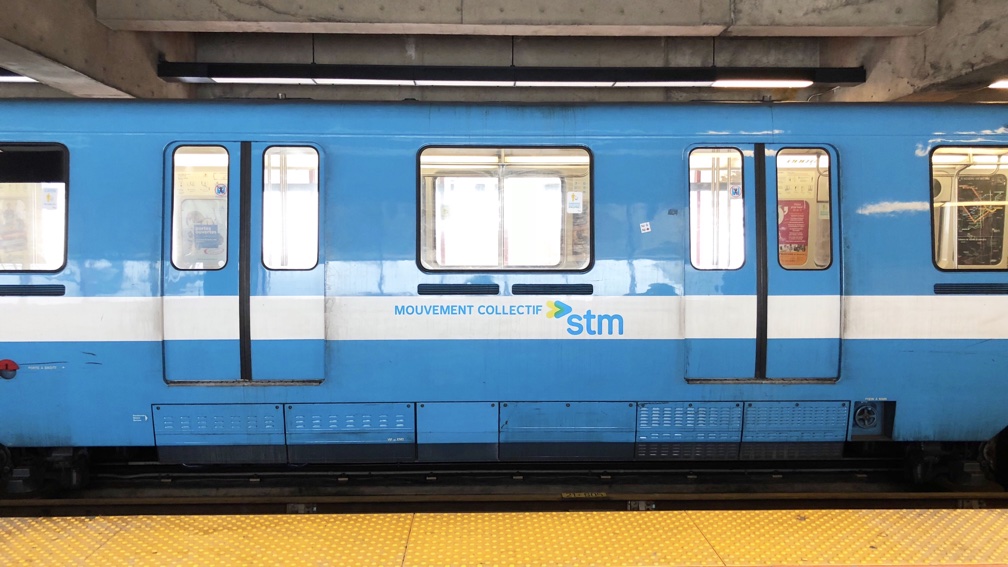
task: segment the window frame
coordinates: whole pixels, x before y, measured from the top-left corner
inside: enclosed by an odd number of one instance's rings
[[[1008,145],[988,144],[950,144],[948,145],[939,145],[932,148],[928,154],[928,166],[929,178],[928,191],[930,238],[931,261],[934,268],[942,272],[951,273],[1001,273],[1008,272],[1008,261],[1004,267],[996,267],[990,268],[980,265],[964,267],[959,266],[957,261],[955,267],[943,267],[938,264],[938,238],[937,223],[935,219],[937,196],[934,191],[934,183],[936,179],[934,156],[940,150],[961,150],[965,151],[976,149],[1003,150],[1008,155]],[[1002,229],[1003,233],[1008,234],[1008,193],[1006,199],[1004,222]],[[1008,257],[1008,243],[1004,243],[1002,251],[1002,262]],[[1003,174],[1008,178],[1008,167]]]
[[[519,144],[475,145],[460,145],[428,144],[417,149],[415,161],[416,165],[416,251],[415,262],[420,272],[432,274],[462,274],[485,273],[489,274],[554,273],[558,274],[585,273],[593,269],[595,261],[595,171],[595,157],[590,147],[582,145],[523,145]],[[588,256],[586,264],[581,268],[531,267],[508,268],[499,266],[455,267],[428,267],[424,262],[424,251],[426,247],[424,229],[425,216],[424,199],[425,186],[421,158],[424,152],[431,149],[463,152],[467,150],[576,150],[583,151],[587,157],[588,195],[586,202],[588,209]],[[561,199],[567,193],[561,176]],[[503,195],[503,183],[498,188],[498,194]],[[566,243],[568,237],[562,233],[562,244]],[[501,219],[501,230],[504,225]]]
[[[66,269],[69,255],[69,229],[70,207],[70,150],[65,144],[58,142],[0,142],[0,150],[23,148],[51,148],[62,153],[61,163],[63,172],[64,200],[62,262],[56,267],[52,269],[29,269],[11,270],[0,268],[0,276],[8,274],[56,274]]]
[[[304,143],[302,144],[272,144],[263,148],[261,161],[262,167],[260,182],[260,220],[260,262],[265,270],[273,272],[310,272],[319,266],[322,248],[321,241],[323,224],[322,181],[322,174],[323,154],[320,148],[313,144]],[[265,198],[266,188],[266,179],[265,172],[267,167],[266,158],[269,151],[276,148],[292,148],[305,149],[309,148],[315,151],[318,162],[316,170],[316,205],[315,262],[311,267],[295,268],[271,268],[266,263],[265,228],[266,208]]]
[[[231,259],[228,241],[231,229],[230,222],[230,207],[232,187],[232,167],[231,150],[225,143],[179,143],[171,148],[170,166],[171,170],[171,216],[168,221],[169,227],[169,257],[171,265],[175,270],[182,272],[215,272],[223,270],[227,267]],[[175,262],[175,235],[176,191],[176,156],[178,151],[183,148],[221,148],[227,157],[227,194],[225,198],[225,216],[229,224],[223,235],[225,245],[224,264],[214,268],[187,268],[179,267]]]
[[[742,270],[750,260],[746,250],[748,243],[746,206],[745,202],[748,197],[746,187],[746,153],[742,147],[727,145],[723,146],[705,145],[691,146],[686,149],[685,161],[686,181],[686,193],[688,217],[687,222],[687,255],[689,259],[689,265],[692,269],[703,272],[722,271],[735,271]],[[705,150],[730,150],[736,152],[739,157],[739,172],[741,183],[743,206],[741,231],[743,237],[742,246],[743,260],[737,267],[696,267],[693,256],[693,232],[692,225],[694,213],[692,200],[690,195],[692,182],[691,177],[693,169],[689,162],[694,151],[703,151]]]
[[[819,146],[783,146],[775,149],[774,162],[774,177],[776,184],[774,191],[775,196],[774,203],[779,207],[780,197],[779,193],[780,183],[780,176],[779,157],[781,153],[790,150],[815,150],[823,152],[830,159],[829,173],[827,181],[827,192],[830,217],[828,218],[830,262],[824,266],[808,268],[786,267],[780,262],[780,243],[778,238],[776,255],[779,268],[792,272],[816,272],[828,270],[834,265],[834,232],[833,228],[834,210],[833,186],[835,169],[834,164],[837,160],[827,147]],[[811,233],[808,238],[811,242]]]

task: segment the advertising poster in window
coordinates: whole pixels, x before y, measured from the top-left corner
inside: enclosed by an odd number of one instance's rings
[[[804,266],[808,261],[809,213],[809,204],[803,200],[784,200],[778,202],[778,228],[779,262],[784,267],[797,267]]]
[[[1004,255],[1005,202],[1006,198],[1006,179],[1004,175],[997,174],[989,176],[961,176],[958,181],[958,265],[963,266],[996,266],[1002,263]]]

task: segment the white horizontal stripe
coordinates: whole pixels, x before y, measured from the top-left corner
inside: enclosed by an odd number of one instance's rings
[[[0,342],[129,341],[162,341],[162,298],[136,297],[83,298],[77,297],[0,297]]]
[[[592,312],[593,329],[609,339],[608,326],[612,324],[614,339],[755,338],[755,296],[709,296],[527,297],[341,296],[252,298],[252,334],[257,339],[402,340],[443,339],[567,339],[599,337],[586,332],[573,336],[568,320],[547,318],[546,300],[558,299],[570,305],[584,327],[588,310]],[[135,341],[238,339],[238,300],[237,296],[148,298],[0,297],[0,342]],[[1008,339],[1008,296],[770,296],[769,302],[768,338],[833,338],[839,325],[837,306],[842,302],[844,339]],[[454,304],[456,314],[396,315],[396,306],[439,306],[449,312]],[[599,329],[597,315],[622,317],[622,336],[616,318],[605,319]]]
[[[239,340],[239,298],[235,296],[165,296],[164,301],[164,340]]]
[[[1008,339],[1008,296],[1003,295],[977,296],[848,296],[844,298],[844,337],[851,339]]]
[[[684,297],[685,336],[689,338],[756,339],[756,296],[719,296],[713,295],[701,296],[697,295]]]
[[[841,296],[768,296],[768,326],[767,333],[769,339],[839,338],[841,331]]]
[[[255,296],[250,299],[250,331],[252,340],[295,340],[314,339],[323,340],[325,336],[325,299],[321,296]]]
[[[841,296],[769,296],[768,301],[768,325],[767,334],[769,339],[827,338],[840,338]],[[756,339],[756,296],[686,296],[684,300],[685,334],[686,338],[709,339]]]
[[[679,314],[679,298],[659,296],[594,297],[590,296],[553,296],[549,297],[521,296],[439,296],[359,297],[330,297],[327,330],[328,340],[405,340],[428,339],[435,340],[496,339],[574,339],[603,337],[607,339],[674,339],[683,337]],[[572,308],[572,314],[581,318],[582,332],[574,335],[568,315],[559,319],[546,317],[548,300],[560,300]],[[622,318],[622,335],[618,320],[607,318],[599,329],[599,315]],[[441,311],[448,314],[434,314],[431,310]]]

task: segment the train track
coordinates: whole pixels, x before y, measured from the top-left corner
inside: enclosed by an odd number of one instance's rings
[[[75,491],[46,490],[0,498],[0,514],[10,516],[101,515],[134,514],[238,514],[471,511],[738,509],[869,508],[1008,508],[1008,492],[993,483],[911,485],[903,480],[901,472],[884,462],[860,467],[819,465],[817,470],[776,465],[772,467],[752,467],[729,469],[600,469],[585,470],[535,467],[500,470],[487,468],[471,470],[332,470],[309,468],[302,470],[239,470],[208,468],[193,470],[161,466],[96,468],[89,488]]]

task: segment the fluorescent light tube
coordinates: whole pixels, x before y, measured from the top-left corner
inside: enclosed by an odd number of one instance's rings
[[[36,83],[37,81],[29,77],[24,76],[20,75],[0,75],[0,83]]]
[[[516,87],[573,87],[577,88],[586,87],[612,87],[615,83],[611,81],[600,82],[598,81],[517,81],[515,84]]]
[[[632,81],[630,82],[617,82],[612,86],[617,87],[639,87],[646,88],[650,87],[657,88],[671,88],[712,87],[712,81],[653,81],[649,82],[645,81]]]
[[[713,82],[711,86],[718,88],[804,88],[813,85],[813,81],[807,80],[718,80]]]
[[[309,78],[271,78],[267,77],[263,78],[239,77],[211,77],[211,80],[219,84],[273,84],[296,85],[312,85],[315,83]]]
[[[416,80],[416,86],[461,87],[511,87],[515,86],[514,81],[498,81],[462,80]]]
[[[348,78],[317,78],[314,82],[319,85],[363,86],[415,86],[414,80],[409,79],[370,79]]]

